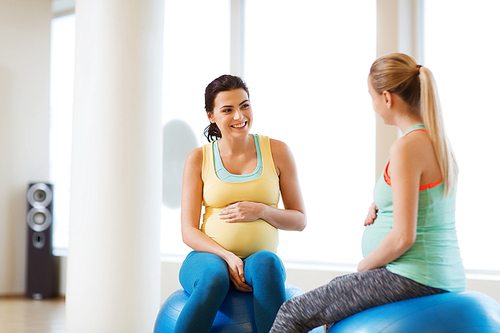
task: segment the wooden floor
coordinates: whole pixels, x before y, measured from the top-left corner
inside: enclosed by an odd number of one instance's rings
[[[0,297],[0,333],[65,333],[65,303],[63,298],[39,300],[28,299],[20,296],[18,297]]]

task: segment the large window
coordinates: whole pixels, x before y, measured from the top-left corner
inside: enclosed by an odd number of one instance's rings
[[[437,81],[449,137],[457,157],[460,172],[459,176],[456,213],[458,234],[465,266],[469,269],[494,270],[500,271],[500,261],[497,257],[498,251],[498,236],[500,232],[500,218],[496,208],[500,200],[499,144],[498,127],[500,120],[500,105],[497,97],[500,90],[500,70],[498,63],[500,56],[500,49],[498,41],[500,28],[500,2],[487,0],[465,1],[441,0],[439,1],[426,1],[424,8],[424,62],[433,72]]]
[[[303,233],[280,231],[279,256],[289,261],[344,264],[353,265],[361,258],[360,241],[363,229],[362,224],[371,201],[374,161],[374,115],[366,86],[369,67],[375,56],[375,1],[367,0],[357,3],[324,1],[266,1],[246,1],[244,34],[244,78],[249,86],[255,119],[252,131],[286,142],[292,148],[297,164],[308,216],[308,226]],[[165,116],[182,126],[179,119],[192,126],[192,132],[178,138],[178,142],[184,145],[200,137],[202,130],[208,123],[203,111],[203,94],[205,86],[215,77],[228,71],[227,64],[219,60],[229,61],[229,16],[229,9],[218,8],[218,16],[203,24],[203,17],[191,21],[179,14],[166,20],[165,47],[178,49],[177,44],[193,40],[193,46],[206,50],[202,55],[194,50],[189,61],[181,58],[172,61],[170,53],[166,52],[166,68],[172,68],[172,73],[165,75],[165,82],[172,86],[165,92]],[[164,200],[162,248],[165,253],[184,256],[189,249],[182,244],[180,230],[180,210]],[[181,64],[191,67],[196,66],[189,85],[177,84],[177,79],[186,77]],[[192,26],[194,22],[211,26],[209,35]],[[185,156],[188,150],[173,152],[165,148],[169,155]],[[167,158],[172,170],[180,168]],[[180,193],[180,183],[170,185]],[[185,99],[178,97],[187,92]],[[174,107],[179,102],[181,109]]]
[[[374,116],[366,85],[369,66],[375,58],[376,0],[344,1],[313,0],[309,1],[259,0],[245,1],[242,45],[231,45],[231,0],[195,1],[167,0],[165,22],[164,101],[163,117],[165,150],[164,169],[165,176],[162,215],[162,252],[181,259],[190,249],[182,243],[180,231],[180,191],[183,162],[188,151],[206,142],[201,133],[208,122],[205,117],[203,96],[205,87],[214,77],[230,72],[231,48],[243,48],[243,75],[249,86],[255,117],[253,131],[284,141],[290,146],[295,157],[308,216],[308,226],[304,232],[280,232],[279,255],[287,261],[353,265],[361,258],[360,243],[365,215],[372,198],[375,162]],[[500,5],[493,1],[477,0],[472,7],[468,1],[441,0],[423,2],[423,64],[431,68],[437,80],[448,132],[457,156],[460,170],[457,210],[457,227],[465,264],[468,269],[500,271],[500,262],[494,258],[500,223],[495,208],[500,196],[495,189],[500,186],[496,126],[500,119],[500,108],[494,98],[499,90],[497,61],[500,57],[496,32],[500,31]],[[72,98],[73,83],[74,15],[53,19],[51,87],[51,180],[56,185],[54,246],[61,249],[67,246]]]
[[[207,142],[203,135],[203,131],[208,122],[204,108],[204,91],[207,84],[217,77],[229,73],[230,35],[230,1],[226,0],[207,1],[203,0],[190,1],[176,0],[166,0],[166,6],[164,40],[164,110],[163,114],[164,130],[164,170],[161,246],[162,253],[181,258],[190,250],[182,241],[180,229],[180,204],[182,171],[185,158],[189,151]]]
[[[70,189],[71,136],[73,105],[74,63],[75,14],[55,18],[52,20],[51,33],[51,44],[50,103],[51,107],[50,150],[50,178],[54,186],[54,225],[53,246],[56,251],[68,248],[69,207]]]
[[[279,254],[288,261],[354,264],[361,258],[360,247],[363,220],[372,197],[374,158],[374,117],[366,87],[368,69],[375,56],[375,0],[366,0],[355,4],[322,0],[304,1],[247,1],[241,26],[245,32],[242,45],[231,45],[230,0],[195,1],[167,0],[165,14],[164,111],[164,184],[162,218],[162,252],[181,259],[190,249],[182,243],[180,228],[180,199],[183,162],[188,152],[206,142],[201,133],[208,122],[204,110],[204,89],[209,82],[219,75],[229,73],[231,46],[244,48],[243,75],[249,86],[256,120],[253,131],[284,141],[291,147],[295,157],[308,215],[308,226],[304,232],[281,232]],[[68,206],[69,174],[69,164],[72,94],[63,89],[72,89],[72,61],[74,16],[54,20],[54,55],[60,57],[53,60],[53,177],[59,192],[60,211],[56,231],[58,248],[67,246],[68,213],[63,208]],[[55,107],[57,103],[64,104],[59,113]]]
[[[370,66],[376,56],[376,1],[333,1],[323,0],[301,1],[279,1],[254,0],[246,2],[245,53],[245,78],[249,85],[255,117],[254,131],[283,141],[289,145],[295,157],[308,218],[308,225],[303,232],[280,231],[279,255],[285,260],[305,262],[355,265],[362,258],[360,246],[364,220],[368,207],[372,201],[372,190],[374,183],[373,171],[375,164],[375,116],[367,90],[366,81]]]

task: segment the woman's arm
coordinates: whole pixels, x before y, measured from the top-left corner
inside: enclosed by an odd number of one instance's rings
[[[358,271],[364,271],[382,267],[397,259],[409,249],[414,243],[416,236],[418,207],[419,189],[420,182],[423,166],[422,159],[419,152],[418,143],[413,140],[399,140],[391,148],[391,160],[389,168],[393,197],[393,226],[391,230],[384,238],[377,247],[358,264]]]
[[[229,268],[231,281],[235,284],[236,288],[242,291],[252,291],[251,287],[245,283],[243,261],[233,253],[225,249],[218,244],[201,231],[199,227],[201,214],[203,184],[201,176],[202,171],[203,157],[202,148],[197,148],[188,154],[184,167],[182,187],[181,212],[181,227],[183,242],[197,252],[207,252],[215,254],[225,260]]]
[[[278,229],[289,230],[303,230],[307,224],[304,205],[298,180],[296,165],[292,154],[288,146],[284,143],[280,141],[271,139],[271,149],[275,165],[279,178],[280,184],[280,188],[284,209],[274,208],[261,203],[243,201],[232,204],[220,211],[219,217],[227,222],[247,222],[259,219],[264,220]]]

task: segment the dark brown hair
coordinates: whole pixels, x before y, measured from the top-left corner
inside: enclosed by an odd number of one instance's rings
[[[214,80],[206,87],[205,92],[205,109],[207,113],[213,112],[214,106],[214,102],[217,94],[223,91],[229,91],[237,89],[244,89],[249,97],[249,92],[245,82],[239,77],[231,75],[222,75]],[[212,123],[206,127],[204,131],[204,134],[208,141],[211,142],[218,139],[222,137],[220,130],[216,123]]]

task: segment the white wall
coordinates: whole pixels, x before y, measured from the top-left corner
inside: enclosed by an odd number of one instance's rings
[[[27,208],[26,193],[29,181],[47,181],[49,176],[49,68],[51,9],[51,0],[1,0],[0,5],[0,294],[23,293],[25,289],[26,245],[26,214]]]

